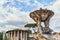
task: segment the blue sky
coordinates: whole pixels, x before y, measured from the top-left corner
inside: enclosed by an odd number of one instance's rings
[[[46,8],[54,11],[55,14],[52,18],[50,24],[51,28],[54,29],[57,27],[59,28],[60,24],[60,12],[59,14],[60,8],[60,0],[1,0],[0,3],[0,27],[1,31],[7,30],[17,28],[25,28],[23,26],[28,23],[30,23],[35,22],[29,17],[29,13],[35,10],[37,10],[42,7],[42,8]],[[2,29],[5,28],[4,30]],[[52,22],[53,22],[53,23],[52,24]],[[14,27],[11,27],[12,26]],[[53,28],[53,26],[54,26],[54,27]],[[9,29],[7,29],[7,28],[8,28]],[[56,30],[55,29],[55,31],[56,31]]]
[[[37,9],[37,5],[33,5],[35,2],[35,0],[29,0],[29,3],[32,5],[28,5],[28,3],[23,1],[24,2],[21,2],[17,0],[13,0],[13,2],[10,0],[11,1],[7,0],[9,1],[2,5],[5,7],[8,5],[11,7],[14,7],[18,9],[18,10],[25,11],[30,11],[35,9],[36,7]],[[53,5],[53,3],[57,0],[38,0],[36,1],[40,3],[44,6]],[[21,8],[21,9],[20,10],[20,8]]]

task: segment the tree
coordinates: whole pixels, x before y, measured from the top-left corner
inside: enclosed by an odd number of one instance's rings
[[[30,24],[26,24],[25,27],[28,27],[29,29],[33,28],[32,29],[31,32],[33,29],[34,33],[37,27],[36,23],[28,23]]]
[[[0,40],[3,40],[3,34],[4,33],[0,32]]]

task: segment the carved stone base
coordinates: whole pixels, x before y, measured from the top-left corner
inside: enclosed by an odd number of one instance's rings
[[[44,35],[45,34],[51,34],[52,31],[53,33],[53,30],[49,28],[44,27],[42,31]]]

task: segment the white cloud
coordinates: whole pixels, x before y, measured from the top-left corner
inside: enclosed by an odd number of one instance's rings
[[[60,0],[56,0],[56,2],[52,5],[49,7],[48,5],[48,8],[53,10],[58,17],[60,13],[59,14],[60,8]]]
[[[16,29],[23,29],[21,28],[17,26],[18,27],[11,25],[5,25],[4,27],[0,27],[0,32],[5,31]]]
[[[19,0],[17,1],[24,2],[29,2],[31,0]]]
[[[8,1],[6,0],[0,0],[0,5]]]
[[[26,24],[30,22],[34,22],[32,21],[31,20],[29,16],[29,12],[20,11],[17,9],[13,7],[13,8],[8,6],[3,8],[4,7],[0,6],[1,11],[0,9],[0,16],[1,14],[0,19],[0,23],[2,23],[3,27],[0,25],[1,27],[0,26],[1,31],[7,30],[5,31],[12,29],[19,28],[13,24],[12,25],[7,21],[20,21],[18,22],[22,21],[27,23]],[[24,24],[22,25],[20,25],[18,26],[22,28]],[[8,12],[8,10],[10,11],[12,12]],[[3,30],[3,28],[4,28],[4,29]]]
[[[29,14],[30,12],[24,12],[24,11],[21,11],[15,8],[15,7],[9,7],[9,6],[3,8],[2,5],[6,0],[3,1],[1,0],[1,2],[0,2],[1,4],[0,4],[0,23],[5,23],[9,21],[23,21],[26,22],[26,25],[27,23],[32,23],[32,22],[35,22],[29,17]],[[60,19],[58,19],[58,18],[60,18],[60,13],[59,13],[60,12],[60,0],[58,0],[52,5],[51,6],[47,6],[48,9],[50,9],[54,11],[55,14],[54,17],[51,20],[50,26],[55,26],[56,24],[55,24],[55,18],[57,18],[59,21]],[[27,3],[27,5],[30,5],[33,6],[34,5],[36,6],[37,5],[37,8],[35,9],[34,10],[36,10],[39,9],[41,6],[42,8],[47,8],[43,6],[43,4],[41,4],[39,2],[37,2],[37,0],[35,0],[35,3],[32,4],[29,3],[29,0],[26,0],[26,1],[25,0],[19,0],[20,2],[26,2]],[[4,25],[5,27],[0,27],[1,31],[3,30],[3,28],[4,28],[5,31],[7,29],[8,30],[9,29],[19,28],[17,26],[14,26],[14,25]],[[9,11],[11,11],[9,12]],[[5,28],[7,28],[5,29]],[[33,10],[32,10],[33,11]],[[54,19],[54,20],[53,19]],[[53,20],[53,21],[52,21]],[[57,22],[58,23],[58,22]],[[60,24],[60,23],[59,23]],[[13,27],[12,27],[13,26]]]
[[[4,10],[8,11],[6,10],[10,10],[14,13],[8,13],[7,16],[8,14],[7,19],[10,20],[21,20],[19,21],[23,20],[27,22],[33,22],[31,18],[29,17],[29,13],[31,12],[27,12],[21,11],[13,7],[13,8],[12,8],[9,7],[4,9]]]
[[[53,18],[51,19],[50,24],[51,28],[55,30],[53,31],[57,31],[60,30],[55,28],[57,27],[58,28],[59,25],[60,27],[60,0],[56,0],[56,1],[53,5],[46,7],[49,9],[53,10],[54,14]]]

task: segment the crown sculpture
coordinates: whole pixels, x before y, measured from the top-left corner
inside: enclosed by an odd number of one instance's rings
[[[53,30],[49,28],[49,22],[51,18],[54,14],[55,13],[51,10],[39,8],[41,9],[37,10],[36,10],[32,12],[31,11],[29,16],[36,22],[38,30],[37,31],[38,36],[38,40],[42,40],[39,38],[41,37],[43,33],[51,33],[52,31]],[[45,27],[44,28],[41,24],[41,22],[44,22]],[[47,39],[46,38],[46,40],[47,40]]]

